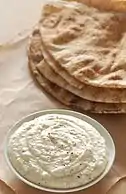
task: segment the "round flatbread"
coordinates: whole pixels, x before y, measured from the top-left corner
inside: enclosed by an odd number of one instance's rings
[[[39,23],[42,39],[48,51],[58,64],[64,69],[73,77],[79,81],[86,84],[98,87],[121,88],[126,88],[126,58],[124,57],[126,54],[126,14],[120,13],[100,11],[99,10],[85,5],[81,3],[73,2],[59,1],[59,3],[53,3],[47,4],[43,7],[41,19]]]
[[[116,103],[117,104],[111,103],[99,103],[86,100],[81,98],[69,91],[64,89],[63,88],[58,86],[61,78],[62,81],[62,77],[59,77],[59,75],[56,75],[54,71],[50,69],[49,65],[48,67],[42,55],[42,51],[41,53],[39,49],[40,43],[40,37],[37,29],[33,32],[33,36],[30,40],[30,43],[28,51],[29,65],[31,71],[33,76],[37,81],[42,88],[43,88],[54,97],[58,100],[64,104],[73,108],[80,111],[89,111],[95,113],[125,113],[126,111],[126,104],[124,103],[120,104]],[[68,89],[67,86],[67,82],[66,85],[66,89]],[[40,71],[39,67],[40,65],[41,69]],[[54,76],[55,78],[55,83],[54,80]],[[56,82],[57,80],[57,84]]]
[[[70,1],[75,1],[81,3],[83,3],[89,6],[91,6],[97,8],[101,10],[111,11],[122,12],[126,12],[126,0],[104,0],[106,1],[98,0],[67,0]]]
[[[35,64],[30,61],[29,62],[29,66],[32,73],[34,77],[42,88],[47,92],[54,97],[59,101],[64,104],[76,110],[83,111],[81,112],[87,111],[93,113],[105,114],[105,113],[109,114],[120,113],[126,113],[126,104],[110,104],[93,102],[85,100],[71,93],[55,84],[46,79],[46,78],[35,69],[34,65]]]
[[[41,37],[39,28],[37,26],[35,30],[34,30],[30,40],[30,45],[29,47],[31,51],[30,55],[32,55],[32,52],[39,53],[40,54],[33,54],[32,58],[35,55],[36,59],[35,61],[37,61],[37,59],[41,58],[42,54],[44,56],[45,62],[43,63],[38,63],[37,67],[39,71],[45,73],[45,76],[48,80],[48,77],[50,77],[51,81],[57,84],[61,87],[73,93],[82,98],[92,101],[101,102],[114,103],[118,103],[122,102],[125,103],[126,101],[126,90],[123,88],[112,88],[114,89],[108,88],[102,88],[90,86],[86,84],[83,84],[78,81],[76,83],[76,81],[69,73],[58,65],[47,52],[41,41]],[[45,64],[46,61],[46,66]]]

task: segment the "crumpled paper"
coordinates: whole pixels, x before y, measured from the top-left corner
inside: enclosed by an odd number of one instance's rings
[[[0,180],[0,194],[15,194],[14,190],[11,190],[13,189],[9,187],[4,181]]]
[[[108,194],[125,194],[126,192],[126,177],[122,177],[124,178],[119,179],[116,184],[115,183],[107,193]]]
[[[27,48],[28,38],[25,38],[16,43],[4,48],[0,49],[0,178],[6,182],[20,194],[25,194],[29,193],[32,194],[45,193],[37,190],[23,183],[19,180],[16,177],[9,169],[5,160],[4,155],[5,138],[8,131],[12,126],[15,122],[28,114],[46,109],[57,108],[67,108],[65,107],[43,91],[35,84],[32,78],[28,67],[27,54]],[[102,115],[90,114],[90,116],[98,121],[109,131],[112,136],[115,143],[116,149],[116,156],[114,164],[111,170],[104,179],[92,187],[77,193],[94,194],[113,194],[111,189],[116,189],[121,178],[126,176],[126,165],[125,148],[126,132],[125,128],[126,124],[126,115]],[[124,178],[123,180],[123,186],[124,184]]]

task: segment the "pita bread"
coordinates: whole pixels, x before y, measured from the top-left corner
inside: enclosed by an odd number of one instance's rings
[[[103,95],[102,90],[103,89],[95,88],[95,90],[94,90],[90,88],[92,87],[88,86],[82,89],[77,89],[77,88],[72,86],[67,82],[58,74],[49,66],[46,60],[44,60],[42,61],[36,65],[37,70],[42,74],[50,81],[58,85],[58,86],[63,88],[80,97],[84,99],[91,100],[89,101],[105,102],[108,97],[108,94]],[[112,104],[114,100],[120,99],[120,94],[119,91],[117,95],[116,96],[116,92],[114,94],[110,89],[109,95],[110,93],[112,97],[113,96],[112,100],[111,98]],[[126,99],[124,95],[124,102],[125,100]],[[109,102],[110,104],[110,101]]]
[[[91,6],[97,8],[101,10],[112,11],[125,12],[126,10],[126,0],[104,0],[106,1],[98,0],[74,0],[77,2],[87,4],[85,5]],[[67,0],[70,1],[74,1],[72,0]]]
[[[0,181],[0,194],[16,194],[6,183],[1,180]]]
[[[89,7],[83,4],[75,2],[67,2],[61,1],[58,3],[51,3],[44,6],[42,12],[42,16],[39,24],[43,41],[48,51],[59,64],[63,68],[73,77],[83,83],[94,86],[99,87],[122,88],[126,88],[126,58],[124,57],[126,54],[126,14],[101,11],[94,8]]]
[[[40,53],[40,56],[42,53],[46,62],[46,65],[43,69],[42,64],[38,64],[37,68],[38,68],[41,73],[42,70],[44,74],[47,79],[49,79],[50,76],[51,81],[66,89],[71,92],[85,99],[92,101],[102,102],[113,103],[117,103],[121,102],[125,103],[126,101],[126,90],[121,88],[113,88],[113,90],[110,88],[102,88],[90,86],[86,84],[80,85],[80,81],[76,82],[75,78],[73,83],[73,81],[72,77],[67,72],[67,71],[60,67],[52,58],[48,53],[46,50],[46,47],[42,44],[40,44],[41,39],[40,36],[40,32],[37,26],[35,31],[37,32],[36,36],[38,37],[38,43],[36,42],[37,40],[35,37],[34,32],[31,38],[31,49],[36,51],[38,49]],[[35,44],[37,44],[36,47],[37,45],[36,49],[32,49],[34,48]],[[45,75],[48,74],[49,74],[49,71],[51,76]],[[44,72],[45,70],[45,74]]]
[[[34,63],[31,62],[33,61],[29,61],[29,66],[34,77],[42,88],[51,95],[59,101],[68,106],[76,110],[83,111],[81,112],[88,111],[94,113],[107,113],[111,114],[118,113],[125,113],[126,111],[126,104],[114,104],[100,103],[88,101],[81,98],[71,93],[55,84],[46,79],[45,77],[36,70],[35,69]]]
[[[32,33],[31,37],[28,39],[30,40],[29,43],[28,50],[27,54],[28,52],[28,57],[32,59],[33,62],[37,64],[38,63],[43,59],[43,57],[41,47],[41,38],[39,32],[40,31],[36,28]]]
[[[119,104],[109,103],[111,104],[103,103],[99,103],[86,100],[83,99],[60,87],[56,84],[51,82],[45,77],[44,78],[45,72],[45,70],[40,73],[38,70],[39,63],[40,64],[44,64],[44,58],[42,61],[41,58],[37,59],[37,62],[35,61],[36,57],[35,55],[39,52],[32,52],[31,54],[31,51],[34,51],[38,49],[37,44],[33,44],[34,41],[30,41],[30,44],[28,52],[29,60],[29,66],[33,76],[37,81],[42,88],[43,88],[50,94],[58,100],[64,104],[73,108],[80,111],[88,111],[96,113],[125,113],[126,111],[126,104]],[[51,75],[49,70],[48,72],[48,77],[50,77],[50,78],[54,76],[52,73]],[[37,33],[35,34],[36,38],[34,40],[36,39],[39,42],[38,34]],[[34,38],[30,39],[33,40],[33,39]]]

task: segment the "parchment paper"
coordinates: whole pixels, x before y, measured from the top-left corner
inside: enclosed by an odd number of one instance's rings
[[[33,194],[44,193],[46,192],[39,191],[30,187],[18,180],[15,176],[9,169],[5,161],[4,154],[4,141],[7,133],[10,128],[15,122],[28,114],[38,111],[46,109],[57,108],[66,108],[61,104],[51,97],[44,92],[42,92],[38,86],[34,83],[29,71],[27,63],[27,39],[26,39],[14,45],[4,49],[0,49],[0,178],[10,185],[16,190],[18,194],[26,194],[28,193]],[[113,194],[113,187],[115,189],[114,194],[116,193],[118,182],[122,177],[126,176],[126,159],[125,155],[126,149],[126,142],[125,144],[126,136],[126,115],[88,115],[94,118],[102,124],[109,131],[113,138],[116,146],[116,158],[113,166],[111,170],[105,178],[97,184],[89,189],[78,193],[91,194],[106,194],[108,190],[108,194]],[[125,178],[123,180],[123,185],[122,190],[125,190],[126,184]],[[124,194],[123,193],[118,194]]]
[[[26,36],[28,36],[29,31],[30,31],[35,23],[37,23],[38,19],[40,16],[42,4],[44,3],[44,0],[19,0],[21,1],[13,0],[0,0],[0,46],[9,42],[16,41],[21,38],[23,38]]]

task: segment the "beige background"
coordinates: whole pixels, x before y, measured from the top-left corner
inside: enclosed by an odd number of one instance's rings
[[[28,186],[17,179],[14,175],[9,169],[5,161],[4,156],[4,141],[6,134],[9,129],[15,122],[23,117],[28,114],[45,109],[56,108],[66,108],[56,101],[44,92],[41,91],[34,83],[29,72],[27,64],[27,54],[26,50],[27,46],[27,39],[26,39],[10,47],[6,48],[0,48],[0,178],[6,182],[20,194],[28,194],[26,193],[34,194],[43,193],[45,192],[38,191]],[[91,188],[79,193],[90,194],[105,194],[110,188],[109,194],[121,194],[125,193],[126,187],[126,183],[125,178],[120,181],[120,178],[126,176],[126,159],[125,155],[126,151],[126,142],[125,144],[126,136],[126,115],[90,115],[106,127],[112,136],[114,140],[116,147],[116,159],[111,171],[109,173],[103,180]],[[33,19],[31,22],[31,26],[34,25],[35,20]],[[9,38],[9,30],[5,33]],[[115,186],[111,187],[115,182],[118,182]],[[0,31],[0,35],[2,38],[2,34]],[[6,31],[6,28],[3,29]]]
[[[18,0],[20,1],[14,0],[0,0],[0,41],[0,45],[11,40],[16,39],[14,38],[19,38],[21,34],[22,35],[24,36],[28,35],[29,31],[30,31],[32,26],[36,23],[40,15],[42,3],[45,1],[43,0]]]

